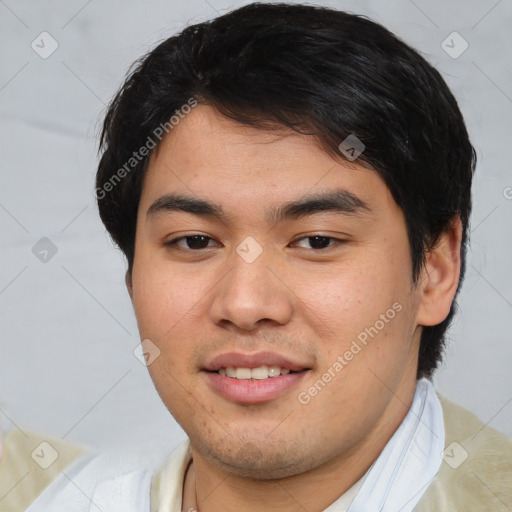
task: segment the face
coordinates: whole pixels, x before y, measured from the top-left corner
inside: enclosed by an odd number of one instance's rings
[[[141,336],[155,344],[160,352],[148,369],[162,400],[190,438],[194,451],[217,467],[255,478],[276,478],[300,473],[318,467],[376,440],[390,424],[399,425],[414,390],[420,330],[417,319],[421,296],[411,281],[411,259],[404,218],[378,173],[341,158],[335,160],[319,148],[312,137],[289,132],[275,133],[242,126],[217,114],[211,107],[199,105],[171,131],[150,161],[139,206],[134,265],[129,286]]]

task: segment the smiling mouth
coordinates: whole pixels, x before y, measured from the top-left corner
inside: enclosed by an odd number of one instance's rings
[[[211,373],[216,373],[224,377],[240,380],[264,380],[290,374],[299,373],[299,371],[291,370],[287,368],[282,368],[278,366],[269,366],[263,365],[255,368],[241,367],[231,367],[221,368]],[[300,371],[308,370],[307,368]]]
[[[255,405],[275,400],[298,385],[304,379],[311,369],[283,360],[280,367],[278,360],[266,365],[260,361],[256,362],[244,361],[244,357],[239,357],[241,365],[235,366],[229,361],[216,362],[208,369],[203,369],[203,374],[206,378],[213,391],[229,401],[244,405]]]

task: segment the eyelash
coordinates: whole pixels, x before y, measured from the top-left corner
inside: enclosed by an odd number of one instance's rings
[[[189,235],[176,238],[164,243],[164,245],[178,251],[184,252],[188,251],[193,252],[200,252],[210,247],[208,247],[197,249],[184,248],[177,245],[178,241],[194,238],[202,238],[210,240],[214,240],[214,239],[205,235],[197,234],[195,235]],[[310,249],[316,252],[326,252],[347,242],[346,240],[340,239],[334,237],[317,234],[307,236],[296,239],[293,243],[304,240],[318,238],[330,240],[335,242],[327,247],[325,247],[318,249]]]

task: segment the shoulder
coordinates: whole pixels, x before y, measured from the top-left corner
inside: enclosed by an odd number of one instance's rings
[[[3,447],[3,454],[0,464],[0,493],[2,510],[23,510],[35,500],[54,480],[58,475],[85,451],[83,447],[47,436],[37,432],[12,428],[5,437]]]
[[[463,510],[467,512],[485,510],[509,510],[512,506],[512,440],[499,431],[488,426],[479,420],[476,415],[442,396],[439,397],[443,410],[445,429],[445,447],[442,464],[438,473],[426,491],[415,511],[422,512],[437,510]]]

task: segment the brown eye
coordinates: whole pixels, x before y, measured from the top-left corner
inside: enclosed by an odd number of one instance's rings
[[[299,246],[303,248],[318,250],[328,249],[337,245],[344,243],[344,240],[342,240],[332,237],[320,235],[311,235],[313,236],[304,237],[298,240],[297,242],[307,241],[307,244],[309,244],[309,247]]]
[[[209,242],[213,238],[203,235],[192,235],[188,236],[181,237],[171,240],[164,245],[169,246],[176,246],[182,249],[191,250],[199,250],[204,249],[209,247]],[[180,244],[180,242],[184,242],[185,245]]]

